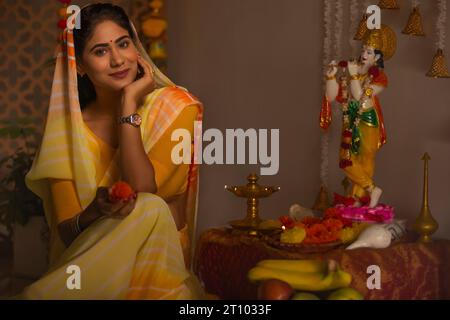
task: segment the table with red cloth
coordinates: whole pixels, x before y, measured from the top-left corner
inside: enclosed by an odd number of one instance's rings
[[[207,230],[201,235],[197,245],[195,260],[195,272],[203,283],[208,293],[217,295],[222,299],[257,299],[257,285],[250,283],[247,277],[247,272],[261,260],[268,259],[299,259],[332,258],[339,262],[342,268],[353,276],[351,286],[362,293],[366,299],[450,299],[450,240],[436,240],[429,244],[414,243],[410,238],[392,244],[387,248],[381,249],[363,248],[352,250],[346,250],[342,247],[322,253],[301,253],[282,250],[271,247],[261,238],[224,228]],[[367,280],[371,274],[367,272],[367,268],[372,265],[378,265],[381,270],[381,289],[367,289]]]

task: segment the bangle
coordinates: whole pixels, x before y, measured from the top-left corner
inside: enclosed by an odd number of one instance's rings
[[[362,77],[358,74],[353,75],[351,76],[351,80],[358,80],[358,82],[361,78]]]
[[[76,218],[76,226],[78,233],[81,233],[82,231],[79,221],[81,214],[81,213],[77,215]]]
[[[77,236],[82,232],[79,224],[79,220],[80,214],[79,214],[73,218],[72,221],[71,227],[72,231],[73,232],[75,236]]]
[[[334,76],[326,76],[326,78],[325,76],[326,80],[334,80],[337,78]]]

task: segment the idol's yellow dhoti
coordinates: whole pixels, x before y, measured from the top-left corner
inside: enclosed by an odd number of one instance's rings
[[[363,122],[359,125],[359,129],[361,136],[361,144],[358,154],[351,154],[352,165],[344,168],[344,170],[347,176],[352,182],[352,188],[351,195],[359,198],[364,197],[367,193],[366,189],[372,186],[374,186],[373,177],[375,169],[375,157],[379,147],[379,127],[370,126]]]

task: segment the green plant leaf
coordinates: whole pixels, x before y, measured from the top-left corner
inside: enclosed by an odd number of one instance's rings
[[[21,129],[17,127],[13,127],[9,128],[11,129],[9,133],[10,137],[13,139],[14,139],[20,136],[21,134]]]
[[[25,126],[27,125],[31,125],[35,123],[35,122],[32,117],[21,117],[16,120],[16,123],[19,125]]]
[[[9,128],[7,127],[2,127],[4,128],[0,128],[0,137],[4,137],[9,136]]]
[[[38,133],[36,131],[33,127],[25,127],[27,128],[23,128],[23,134],[27,136],[32,136]]]

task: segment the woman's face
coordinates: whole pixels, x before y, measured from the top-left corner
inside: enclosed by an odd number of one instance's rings
[[[138,70],[137,66],[138,54],[137,50],[127,30],[121,27],[113,21],[108,20],[100,23],[95,27],[92,36],[88,40],[83,51],[81,61],[78,66],[81,73],[86,73],[96,88],[104,88],[116,91],[119,91],[134,81]]]
[[[365,65],[367,65],[371,66],[375,64],[378,59],[379,56],[375,54],[375,49],[372,47],[364,45],[362,49],[361,56],[360,58],[362,63]]]

